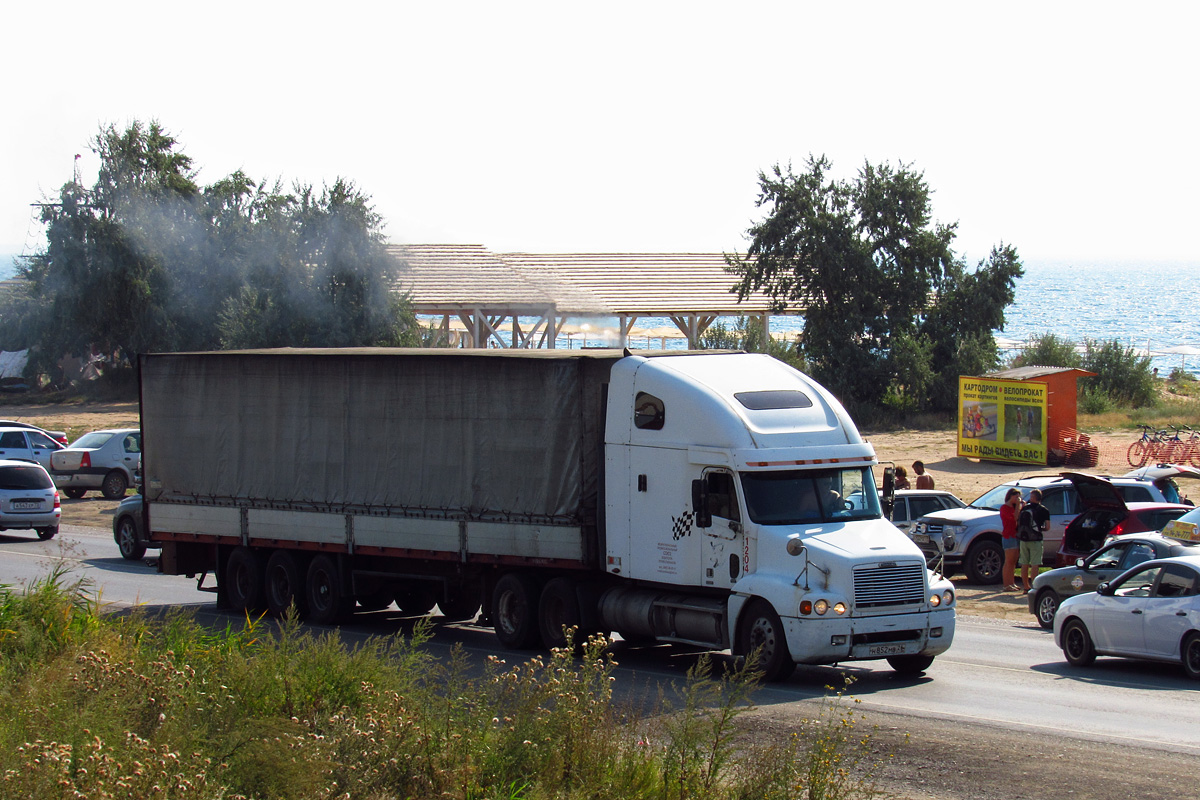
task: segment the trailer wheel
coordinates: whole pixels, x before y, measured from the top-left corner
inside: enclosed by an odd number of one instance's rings
[[[559,577],[552,579],[543,589],[539,603],[538,618],[542,642],[549,649],[567,647],[567,637],[564,628],[575,628],[574,643],[577,648],[582,644],[580,640],[581,614],[574,580]]]
[[[492,607],[495,633],[503,646],[515,649],[528,649],[536,643],[539,633],[537,614],[539,594],[536,581],[530,576],[509,572],[500,578],[494,589]]]
[[[308,568],[305,592],[309,608],[309,619],[319,624],[335,624],[349,614],[353,607],[353,598],[345,595],[336,562],[327,555],[322,554],[314,557]]]
[[[273,616],[282,616],[294,605],[300,618],[306,617],[308,612],[305,593],[305,589],[300,570],[293,555],[288,550],[276,550],[270,557],[267,564],[265,578],[265,591],[267,608]]]
[[[738,629],[738,654],[748,657],[757,652],[757,668],[762,671],[764,680],[772,682],[785,680],[795,670],[795,664],[788,649],[786,637],[781,620],[772,607],[762,600],[754,600],[748,605],[741,618]]]
[[[262,587],[263,579],[258,557],[254,551],[245,547],[237,547],[231,552],[227,561],[225,576],[227,597],[232,608],[242,612],[253,610],[261,606]]]

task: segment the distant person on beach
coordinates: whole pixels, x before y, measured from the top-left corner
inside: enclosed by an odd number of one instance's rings
[[[935,488],[935,482],[932,476],[926,473],[923,461],[917,460],[912,465],[915,476],[915,489],[926,489],[931,490]]]
[[[907,476],[907,470],[902,466],[897,466],[895,472],[895,479],[894,488],[897,490],[908,489],[912,487]]]

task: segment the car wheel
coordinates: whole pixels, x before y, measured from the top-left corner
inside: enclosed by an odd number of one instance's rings
[[[1062,648],[1066,659],[1072,666],[1087,666],[1093,663],[1096,657],[1094,645],[1085,625],[1079,619],[1072,619],[1064,626],[1062,634]]]
[[[537,616],[539,595],[539,588],[535,580],[529,576],[516,573],[507,573],[497,581],[493,594],[492,612],[496,636],[505,648],[524,649],[532,647],[538,639],[539,629]]]
[[[260,606],[261,602],[263,577],[257,553],[245,547],[237,547],[230,554],[226,563],[225,578],[225,594],[232,608],[242,612],[252,611]]]
[[[1043,589],[1036,597],[1034,606],[1035,610],[1035,615],[1039,623],[1044,629],[1052,630],[1055,616],[1061,600],[1055,591],[1051,589]]]
[[[284,616],[293,605],[299,617],[304,618],[307,614],[306,596],[300,569],[293,554],[286,550],[276,550],[269,558],[266,566],[264,586],[267,608],[273,616]]]
[[[1181,650],[1182,663],[1187,676],[1194,680],[1200,680],[1200,633],[1191,632],[1184,638]]]
[[[72,487],[63,489],[63,493],[70,499],[80,499],[85,496],[87,490],[84,488]]]
[[[753,600],[743,614],[738,629],[738,655],[749,656],[757,652],[756,667],[762,671],[764,680],[773,682],[785,680],[795,670],[795,664],[788,649],[785,633],[778,614],[765,601]]]
[[[59,526],[54,526],[52,527],[44,527],[36,529],[36,533],[39,540],[45,541],[53,538],[59,533]]]
[[[103,480],[101,488],[102,495],[107,499],[111,500],[120,499],[125,495],[128,488],[128,482],[124,474],[116,469],[108,473]]]
[[[912,676],[923,674],[934,662],[934,657],[925,655],[902,655],[887,658],[888,663],[898,674]]]
[[[336,562],[327,555],[322,554],[315,557],[309,565],[306,583],[306,593],[310,620],[319,624],[335,624],[353,612],[354,599],[344,593]]]
[[[983,540],[975,543],[969,548],[963,563],[963,570],[970,581],[977,584],[994,584],[1000,582],[1004,560],[1004,552],[999,544],[991,540]]]
[[[132,518],[128,516],[122,516],[118,522],[115,539],[122,557],[127,560],[136,561],[141,560],[146,551],[146,546],[138,541],[136,526]]]

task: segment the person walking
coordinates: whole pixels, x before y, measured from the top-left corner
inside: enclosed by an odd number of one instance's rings
[[[1017,523],[1022,504],[1022,496],[1020,490],[1014,487],[1009,489],[1005,496],[1004,504],[1000,510],[1000,514],[1002,525],[1002,539],[1004,558],[1004,564],[1002,570],[1002,579],[1005,591],[1018,591],[1015,581],[1015,568],[1018,560],[1020,543],[1017,537]]]
[[[1031,587],[1031,582],[1038,575],[1044,554],[1044,533],[1048,528],[1051,515],[1041,503],[1042,495],[1039,489],[1033,489],[1030,493],[1028,502],[1021,511],[1017,525],[1017,533],[1019,544],[1018,564],[1021,568],[1021,578],[1024,592],[1028,593]]]
[[[915,481],[915,489],[926,489],[931,490],[935,488],[935,482],[932,476],[926,473],[924,465],[922,461],[918,460],[911,465],[916,476]]]

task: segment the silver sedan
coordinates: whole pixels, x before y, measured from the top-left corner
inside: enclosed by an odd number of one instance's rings
[[[1189,678],[1200,680],[1200,556],[1179,556],[1149,561],[1132,568],[1108,583],[1101,584],[1096,592],[1070,597],[1063,602],[1054,618],[1055,640],[1072,666],[1089,666],[1098,655],[1144,659],[1182,664]]]

